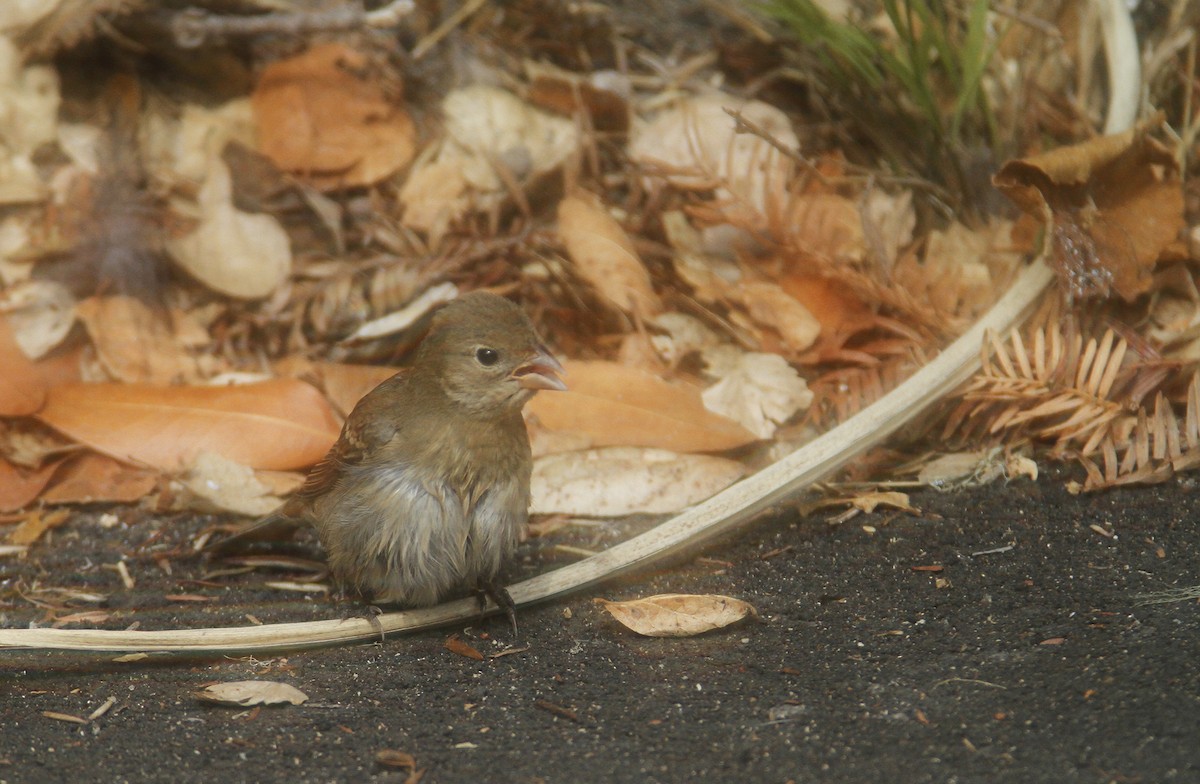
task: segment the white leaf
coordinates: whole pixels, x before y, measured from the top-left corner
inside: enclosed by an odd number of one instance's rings
[[[762,439],[771,438],[778,426],[811,404],[813,396],[806,383],[786,361],[778,355],[761,353],[747,353],[742,355],[722,379],[702,393],[703,402],[708,409],[738,422]]]
[[[596,599],[615,619],[636,633],[654,637],[681,637],[692,636],[727,626],[750,616],[758,616],[755,608],[747,602],[726,596],[716,595],[663,594],[624,602],[613,602],[602,599]]]
[[[236,209],[232,202],[231,179],[228,167],[219,157],[213,156],[210,160],[208,177],[200,191],[201,224],[192,233],[166,243],[168,252],[183,268],[213,290],[234,297],[248,299],[262,298],[272,293],[291,273],[292,258],[288,236],[276,219],[270,215],[245,213]]]
[[[231,706],[269,705],[288,704],[299,705],[308,700],[308,696],[298,689],[285,683],[266,681],[239,681],[215,684],[197,692],[197,696],[204,701]]]
[[[659,449],[624,447],[611,448],[547,455],[535,461],[532,479],[532,512],[538,514],[558,513],[594,517],[619,516],[637,513],[672,513],[699,502],[730,485],[745,473],[744,465],[736,461],[704,455],[682,455]]]

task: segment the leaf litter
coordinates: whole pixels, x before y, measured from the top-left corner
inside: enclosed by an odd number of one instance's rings
[[[1027,214],[1017,220],[967,211],[937,218],[936,187],[849,163],[869,156],[807,131],[812,117],[714,88],[720,79],[692,79],[714,61],[648,66],[556,55],[538,66],[496,56],[478,60],[479,84],[413,92],[395,40],[347,38],[278,54],[243,55],[246,78],[200,102],[124,75],[98,73],[101,100],[69,94],[54,65],[24,65],[14,41],[33,21],[13,8],[0,41],[0,94],[9,141],[0,162],[0,201],[13,206],[0,231],[4,324],[0,332],[6,438],[0,440],[0,496],[6,508],[144,499],[171,479],[188,487],[179,503],[255,516],[282,498],[260,470],[300,470],[322,456],[355,400],[404,361],[441,293],[488,287],[522,302],[568,365],[570,393],[536,397],[527,410],[539,457],[535,509],[590,516],[684,509],[876,399],[996,299],[1045,232],[1061,285],[1024,332],[981,347],[998,357],[960,393],[936,445],[968,452],[1033,443],[1042,451],[970,475],[1033,475],[1044,457],[1081,459],[1089,475],[1085,489],[1164,478],[1194,466],[1194,396],[1189,393],[1197,321],[1196,248],[1180,238],[1198,221],[1179,182],[1193,162],[1166,144],[1161,115],[1124,134],[1078,142],[1079,135],[1031,122],[1044,146],[998,166],[995,184]],[[67,52],[108,24],[135,41],[139,32],[84,9],[70,35],[36,37],[36,52]],[[31,417],[52,427],[64,443],[37,449],[6,434],[30,427]],[[515,34],[485,25],[464,29],[466,46],[496,52],[489,37]],[[240,386],[207,385],[229,372],[279,377]],[[989,67],[1024,68],[1006,37]],[[592,486],[563,499],[576,474]],[[87,108],[65,121],[64,98]],[[165,258],[186,274],[164,275]]]

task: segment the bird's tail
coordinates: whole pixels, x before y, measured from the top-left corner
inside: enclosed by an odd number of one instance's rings
[[[231,554],[245,549],[253,543],[272,541],[285,541],[291,539],[302,524],[301,520],[284,515],[281,510],[266,516],[233,535],[208,544],[201,551],[206,554],[219,556]]]

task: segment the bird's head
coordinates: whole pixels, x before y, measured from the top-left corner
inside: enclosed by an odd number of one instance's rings
[[[561,379],[564,369],[540,340],[530,320],[518,306],[503,297],[485,292],[470,292],[447,304],[433,316],[429,333],[418,352],[417,365],[435,369],[439,382],[450,400],[477,415],[518,410],[538,390],[563,390],[567,388]]]

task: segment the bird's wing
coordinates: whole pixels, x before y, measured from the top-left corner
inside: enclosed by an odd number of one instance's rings
[[[355,407],[347,418],[338,440],[325,456],[311,468],[304,483],[282,510],[285,516],[301,516],[312,501],[330,489],[345,469],[370,460],[377,450],[389,442],[396,434],[396,412],[381,410],[396,407],[398,401],[403,401],[409,373],[402,370],[369,392]]]

